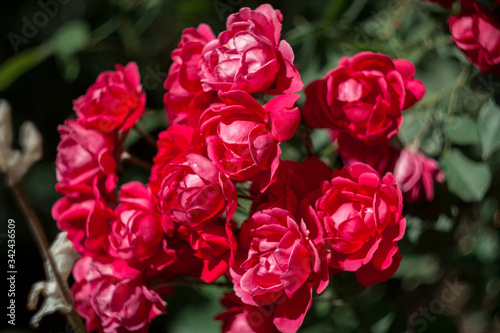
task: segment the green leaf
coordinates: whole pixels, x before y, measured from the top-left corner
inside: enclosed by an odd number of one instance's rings
[[[398,133],[399,138],[402,142],[405,145],[409,144],[415,137],[419,132],[425,123],[426,113],[422,111],[418,110],[414,110],[403,114],[404,116],[404,120]]]
[[[435,222],[434,227],[435,230],[444,232],[448,232],[452,230],[454,224],[452,220],[447,216],[444,214],[440,214],[438,220]]]
[[[443,156],[440,160],[440,164],[444,171],[449,190],[463,200],[469,202],[479,201],[483,198],[491,183],[491,172],[488,166],[485,162],[476,162],[469,159],[458,149],[452,149],[450,153]]]
[[[498,105],[497,106],[491,98],[482,107],[479,113],[478,122],[478,126],[479,140],[480,140],[483,153],[481,158],[486,159],[494,153],[500,146],[500,109]]]
[[[454,143],[461,145],[473,145],[478,143],[478,139],[477,128],[475,121],[471,117],[464,115],[456,115],[449,121],[444,123],[443,130],[447,137]]]
[[[45,59],[51,54],[43,44],[36,48],[27,49],[9,58],[5,61],[0,64],[0,91],[6,88],[20,76],[29,70],[35,67]]]
[[[87,46],[90,36],[90,29],[87,22],[79,20],[72,20],[61,26],[54,34],[50,41],[52,48],[57,55],[64,57],[74,54]]]

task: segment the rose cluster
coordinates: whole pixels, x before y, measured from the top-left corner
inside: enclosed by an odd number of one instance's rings
[[[313,155],[300,163],[281,159],[281,143],[294,137],[302,115],[296,104],[303,86],[290,45],[281,38],[282,13],[266,4],[254,9],[244,8],[228,17],[226,29],[216,36],[206,24],[184,30],[177,48],[173,51],[164,100],[169,127],[159,135],[148,184],[132,181],[117,187],[119,174],[126,156],[125,137],[143,113],[145,102],[137,65],[117,66],[116,71],[102,73],[84,95],[73,102],[77,117],[60,127],[61,142],[58,147],[56,189],[64,196],[53,206],[53,217],[82,256],[73,269],[75,308],[86,321],[88,331],[111,332],[148,331],[149,324],[155,316],[166,313],[165,298],[179,279],[185,282],[200,279],[209,284],[223,278],[235,287],[221,300],[227,310],[218,316],[224,332],[295,332],[300,328],[316,294],[322,293],[339,271],[353,272],[357,281],[366,287],[389,279],[396,271],[402,259],[397,243],[404,235],[406,223],[402,215],[403,195],[411,202],[424,197],[430,201],[433,194],[433,179],[441,179],[437,163],[418,152],[402,149],[396,162],[386,159],[395,153],[388,140],[397,133],[402,121],[401,111],[409,108],[424,96],[424,85],[414,77],[414,66],[406,60],[392,60],[386,55],[364,52],[343,60],[324,79],[313,82],[305,90],[307,97],[302,113],[306,121],[314,128],[330,128],[335,132],[345,167],[334,171]],[[252,200],[247,220],[237,221],[234,215],[242,200]]]
[[[431,201],[434,196],[434,181],[443,182],[444,177],[436,161],[424,155],[413,145],[400,149],[391,146],[391,140],[398,132],[403,120],[402,112],[410,107],[424,96],[425,86],[414,75],[415,69],[412,63],[403,59],[392,60],[387,55],[362,51],[350,58],[345,57],[340,60],[338,67],[327,73],[323,79],[314,81],[305,88],[307,98],[303,109],[304,117],[312,128],[327,128],[332,130],[332,138],[338,145],[338,153],[346,166],[360,161],[371,166],[381,174],[392,172],[407,202]]]
[[[496,4],[493,0],[486,1],[468,0],[460,0],[460,5],[461,9],[459,13],[449,18],[448,23],[453,41],[460,51],[466,55],[472,64],[478,68],[484,73],[494,73],[500,76],[500,1],[496,0]],[[457,1],[455,0],[424,0],[430,2],[435,2],[448,9]]]

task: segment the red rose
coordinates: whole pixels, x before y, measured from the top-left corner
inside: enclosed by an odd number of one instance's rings
[[[75,300],[75,309],[86,321],[86,327],[88,331],[111,332],[115,333],[136,332],[147,333],[149,324],[154,317],[166,313],[165,303],[154,290],[149,289],[140,271],[127,266],[125,262],[120,260],[113,261],[103,258],[103,262],[89,257],[85,257],[77,261],[73,269],[73,275],[75,279],[75,283],[72,288]]]
[[[356,163],[349,167],[345,167],[341,170],[333,170],[332,181],[323,183],[322,195],[316,202],[316,212],[325,229],[325,243],[332,249],[330,266],[337,269],[355,272],[358,282],[366,286],[389,279],[398,268],[401,258],[397,243],[404,235],[406,222],[402,215],[402,195],[392,174],[388,173],[382,178],[374,169],[363,163]]]
[[[97,186],[112,197],[117,182],[115,153],[117,142],[117,138],[116,134],[108,134],[92,129],[87,128],[78,123],[77,119],[72,119],[65,122],[65,125],[59,126],[61,140],[57,148],[58,154],[56,160],[56,176],[58,183],[55,189],[60,193],[75,197],[85,194],[92,194],[94,178],[97,178]]]
[[[193,102],[195,98],[198,100],[205,98],[205,94],[202,90],[199,74],[199,69],[201,60],[201,53],[205,45],[216,37],[209,26],[205,24],[201,24],[196,28],[189,28],[184,30],[180,41],[177,48],[173,51],[171,55],[173,62],[169,70],[169,74],[165,82],[164,86],[168,91],[164,97],[164,103],[170,123],[177,124],[192,124],[199,115],[193,114],[195,110]],[[190,116],[192,119],[191,123],[189,120]]]
[[[56,222],[59,229],[67,232],[67,238],[73,243],[73,247],[80,253],[92,253],[92,255],[104,251],[107,246],[106,242],[111,229],[110,223],[114,218],[113,211],[103,202],[102,198],[98,198],[89,196],[74,198],[64,197],[58,200],[52,207],[52,216]]]
[[[161,186],[161,183],[167,174],[170,163],[179,164],[186,162],[186,154],[191,153],[206,154],[206,148],[204,140],[200,135],[199,130],[189,126],[183,125],[171,125],[164,131],[160,133],[157,143],[158,150],[156,155],[153,160],[154,163],[151,171],[150,182],[150,187],[154,196],[157,196]]]
[[[221,301],[222,305],[228,310],[218,315],[214,319],[223,321],[222,332],[225,333],[277,333],[279,332],[273,324],[272,319],[272,312],[270,307],[257,307],[245,304],[233,293],[226,293]]]
[[[279,165],[281,151],[278,143],[291,139],[298,125],[300,118],[300,111],[293,105],[300,95],[296,94],[281,95],[272,99],[263,107],[248,93],[241,91],[232,91],[219,94],[223,104],[215,104],[204,112],[200,121],[202,134],[206,137],[209,158],[230,178],[239,181],[253,180],[257,175],[263,180],[263,187],[274,181],[275,173]]]
[[[412,63],[402,59],[392,60],[387,56],[379,53],[361,52],[350,58],[343,57],[340,61],[338,67],[331,71],[321,80],[314,81],[306,87],[305,92],[307,97],[303,110],[303,115],[306,121],[314,128],[329,128],[349,133],[353,137],[364,141],[368,144],[374,144],[389,139],[397,133],[402,121],[401,111],[410,107],[424,95],[425,88],[421,82],[413,77],[415,69]]]
[[[165,239],[162,227],[162,220],[160,215],[156,210],[152,202],[150,190],[144,185],[138,182],[130,182],[121,186],[119,197],[121,203],[115,210],[116,219],[112,222],[112,231],[109,235],[110,253],[113,257],[124,260],[131,266],[140,269],[147,267],[151,267],[155,269],[159,269],[171,263],[175,260],[175,251],[167,248],[167,243]]]
[[[404,199],[410,203],[418,202],[423,200],[432,201],[434,197],[434,181],[442,183],[444,180],[444,173],[439,169],[439,165],[437,161],[424,155],[422,152],[413,152],[407,149],[402,149],[401,153],[395,164],[393,174],[403,194]]]
[[[243,8],[237,13],[229,16],[227,22],[227,30],[219,34],[218,38],[208,43],[202,51],[203,60],[200,73],[202,85],[205,91],[214,90],[228,91],[233,90],[241,90],[250,93],[264,92],[274,95],[285,93],[296,92],[302,89],[303,85],[297,69],[293,64],[294,54],[289,44],[285,41],[280,41],[282,15],[279,10],[275,10],[267,3],[254,10]]]
[[[237,201],[237,197],[236,190],[232,182],[223,174],[218,169],[210,160],[203,156],[198,154],[191,153],[186,155],[187,162],[181,165],[178,164],[169,166],[167,174],[162,181],[160,190],[158,194],[160,210],[170,219],[191,228],[197,228],[225,211],[227,219],[230,220],[236,209]]]
[[[235,284],[234,290],[244,303],[253,306],[270,306],[274,309],[273,316],[273,322],[280,332],[296,332],[301,325],[306,313],[310,307],[313,287],[316,287],[318,293],[323,291],[328,284],[328,278],[325,258],[309,237],[309,231],[304,220],[298,223],[288,211],[276,208],[255,213],[248,221],[243,223],[239,234],[238,247],[233,259],[230,263],[230,273]]]
[[[494,72],[500,76],[500,22],[497,16],[485,6],[475,1],[462,1],[462,10],[458,15],[450,17],[448,22],[453,41],[460,50],[468,57],[470,61],[484,73]]]
[[[229,237],[233,238],[231,229],[235,228],[235,223],[231,221],[227,222],[226,219],[218,218],[214,218],[210,222],[190,233],[190,243],[192,248],[196,251],[194,255],[203,260],[203,269],[200,278],[208,283],[214,282],[220,277],[228,271],[228,263],[230,258],[231,248],[231,241]]]
[[[109,132],[117,129],[121,132],[131,128],[141,116],[144,109],[146,98],[140,83],[140,75],[136,63],[130,62],[124,67],[120,65],[116,65],[116,71],[106,71],[100,74],[94,84],[89,87],[85,95],[80,97],[74,101],[74,110],[78,116],[81,122],[100,131]]]

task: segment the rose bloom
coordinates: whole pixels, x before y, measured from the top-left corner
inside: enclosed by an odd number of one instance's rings
[[[303,110],[303,116],[310,126],[317,128],[329,128],[349,133],[352,137],[363,141],[371,145],[387,140],[396,134],[403,120],[401,111],[407,109],[424,96],[425,88],[421,82],[413,77],[415,69],[412,63],[403,59],[391,60],[387,55],[368,52],[361,52],[350,58],[345,57],[340,60],[339,66],[328,73],[323,79],[314,81],[305,88],[306,100]]]
[[[397,243],[404,235],[406,222],[402,215],[402,195],[392,174],[388,173],[382,178],[372,167],[362,163],[356,163],[349,167],[345,167],[341,170],[333,170],[332,181],[323,183],[322,195],[316,202],[315,208],[319,219],[325,228],[325,244],[332,249],[331,255],[330,266],[335,269],[355,272],[357,281],[367,287],[372,284],[387,280],[394,274],[399,265],[401,258]]]
[[[141,115],[144,109],[146,98],[140,83],[140,74],[136,63],[130,62],[125,67],[121,65],[116,65],[116,71],[106,71],[100,74],[94,84],[90,86],[85,94],[74,101],[74,109],[80,121],[100,131],[109,132],[118,129],[119,133],[133,127]]]
[[[186,155],[187,162],[181,165],[172,164],[166,173],[166,175],[162,181],[160,190],[158,194],[159,204],[160,210],[170,219],[175,222],[180,223],[190,228],[197,228],[218,215],[225,211],[227,219],[230,220],[236,209],[237,203],[237,194],[233,183],[207,158],[199,154],[191,153]]]
[[[468,57],[470,61],[484,73],[494,72],[500,76],[500,21],[498,15],[494,13],[485,6],[475,1],[469,0],[464,0],[462,3],[462,10],[458,15],[450,17],[448,22],[453,41],[460,50]]]
[[[230,178],[237,181],[244,181],[253,180],[258,176],[261,182],[262,189],[274,181],[276,171],[279,165],[281,152],[279,143],[290,139],[294,134],[300,119],[300,112],[294,105],[299,96],[298,94],[289,94],[277,96],[272,99],[263,107],[248,93],[241,91],[219,92],[223,104],[215,104],[204,112],[200,121],[202,134],[206,137],[209,158]]]
[[[167,174],[170,164],[181,164],[186,162],[186,154],[193,153],[206,154],[206,148],[204,138],[200,136],[199,130],[195,128],[185,125],[171,125],[164,131],[159,134],[157,145],[158,150],[156,155],[153,159],[154,164],[151,171],[150,182],[150,187],[155,198],[161,188],[161,183]]]
[[[66,196],[58,200],[52,207],[52,216],[56,222],[59,229],[67,232],[67,239],[73,243],[73,247],[81,254],[85,253],[94,255],[105,252],[107,247],[107,238],[111,230],[110,223],[114,218],[113,210],[107,206],[105,202],[100,197],[88,196],[82,196],[78,198],[71,198]]]
[[[235,223],[222,218],[214,218],[205,225],[190,232],[190,243],[192,248],[196,251],[194,255],[203,260],[203,267],[200,278],[208,283],[213,282],[226,273],[228,273],[228,267],[231,251],[231,246],[232,230],[236,228]]]
[[[293,64],[294,54],[289,44],[285,40],[280,41],[282,15],[280,11],[273,9],[271,5],[265,3],[254,10],[243,8],[237,13],[230,15],[227,20],[227,30],[219,34],[218,38],[206,44],[202,52],[203,60],[200,73],[202,86],[205,91],[214,90],[228,91],[233,90],[241,90],[250,93],[256,93],[263,92],[274,95],[285,93],[297,92],[302,89],[303,85],[297,69]]]
[[[119,196],[120,203],[115,210],[116,219],[112,222],[112,230],[109,236],[110,249],[109,252],[114,258],[126,260],[127,264],[135,268],[142,269],[149,267],[156,269],[160,269],[172,263],[175,259],[175,251],[167,248],[167,243],[163,232],[161,215],[157,212],[152,200],[150,191],[146,186],[139,182],[132,182],[121,185]]]
[[[169,70],[169,74],[165,82],[164,86],[168,91],[164,97],[164,103],[170,123],[175,124],[188,124],[193,125],[199,117],[199,112],[203,111],[196,107],[204,99],[209,98],[214,94],[206,94],[202,89],[199,74],[200,63],[202,59],[201,54],[204,46],[209,42],[216,39],[210,27],[205,24],[201,24],[196,28],[188,28],[184,30],[180,41],[177,48],[172,52],[171,56],[173,63]]]
[[[250,219],[242,224],[234,260],[230,261],[230,273],[233,280],[235,293],[246,304],[254,306],[274,306],[273,322],[280,332],[296,332],[301,325],[305,316],[311,305],[313,287],[320,293],[325,289],[329,281],[326,257],[309,236],[311,232],[303,219],[298,223],[288,211],[276,208],[254,213]],[[317,227],[311,224],[312,229]]]
[[[92,194],[94,178],[97,180],[97,187],[113,198],[117,180],[115,172],[116,168],[116,153],[117,137],[115,133],[107,134],[84,126],[75,119],[66,120],[65,124],[58,127],[61,136],[61,140],[57,148],[58,153],[56,160],[56,176],[58,183],[55,189],[60,193],[75,197],[85,194]]]
[[[409,203],[425,201],[432,201],[434,197],[434,181],[441,183],[444,182],[444,173],[439,169],[439,165],[437,161],[424,155],[420,151],[413,152],[407,149],[402,149],[401,153],[395,164],[393,174],[403,194],[404,199]]]
[[[107,258],[98,258],[84,257],[77,261],[73,269],[75,283],[72,287],[75,301],[75,309],[86,321],[86,327],[89,332],[94,331],[109,333],[142,332],[148,332],[149,324],[154,317],[166,313],[165,303],[156,292],[148,288],[147,284],[140,271],[127,266],[125,262],[120,260],[112,261]]]
[[[245,304],[233,293],[226,293],[221,301],[222,305],[228,309],[214,318],[223,321],[222,332],[225,333],[277,333],[279,332],[272,322],[273,309],[269,306],[257,307]]]

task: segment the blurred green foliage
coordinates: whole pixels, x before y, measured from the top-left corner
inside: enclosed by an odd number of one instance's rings
[[[426,85],[427,95],[410,110],[405,111],[398,144],[407,145],[418,140],[422,151],[438,160],[446,176],[446,184],[437,186],[434,202],[407,206],[404,213],[408,223],[406,237],[400,242],[403,260],[397,274],[387,282],[363,290],[355,281],[352,274],[343,273],[333,277],[329,289],[313,302],[313,308],[306,318],[302,332],[500,332],[499,304],[500,290],[500,78],[492,74],[483,76],[451,43],[446,21],[451,13],[436,5],[417,0],[340,0],[320,1],[283,0],[269,2],[282,11],[284,18],[282,35],[294,47],[296,63],[306,84],[321,77],[336,66],[340,58],[362,51],[383,52],[394,58],[406,58],[416,65],[416,76]],[[119,0],[97,1],[71,0],[51,3],[57,4],[57,13],[50,15],[39,2],[4,1],[0,6],[0,30],[3,36],[0,48],[0,97],[8,100],[14,109],[13,119],[16,130],[25,119],[32,120],[44,135],[44,160],[34,166],[22,182],[29,199],[44,223],[49,238],[53,239],[58,230],[50,215],[51,206],[59,196],[54,190],[56,149],[59,139],[56,127],[72,115],[72,100],[83,94],[100,72],[131,61],[138,62],[147,96],[147,107],[151,110],[138,125],[154,136],[166,127],[162,102],[164,81],[171,63],[170,54],[177,44],[184,28],[207,22],[216,34],[223,30],[227,16],[245,6],[256,8],[261,2],[254,1],[202,0]],[[181,287],[168,300],[168,314],[153,321],[151,332],[217,332],[221,324],[211,320],[222,309],[218,301],[225,288],[201,285],[194,288]],[[30,314],[21,310],[31,284],[44,278],[41,262],[13,199],[0,178],[0,202],[1,222],[13,217],[18,222],[17,239],[19,270],[24,276],[18,283],[19,327],[8,332],[21,332]],[[319,156],[333,167],[341,166],[325,130],[312,133],[312,143]],[[127,141],[131,153],[149,161],[156,153],[134,132]],[[302,138],[297,137],[282,145],[284,158],[298,159],[305,154]],[[43,321],[40,331],[64,330],[64,319],[55,315]],[[133,179],[147,181],[147,173],[130,167],[121,178],[121,182]],[[45,13],[48,18],[44,24],[36,20],[37,13]],[[248,207],[237,212],[237,219],[244,220]],[[2,250],[2,261],[8,251]]]

